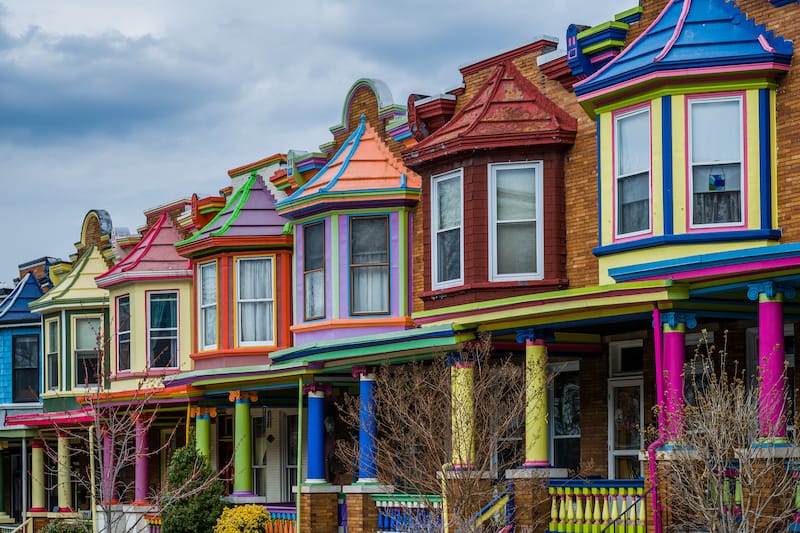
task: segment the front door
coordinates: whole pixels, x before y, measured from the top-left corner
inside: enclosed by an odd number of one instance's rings
[[[642,447],[642,435],[644,415],[643,406],[643,384],[641,378],[609,379],[609,479],[633,479],[642,477],[641,464],[639,460],[639,452]]]

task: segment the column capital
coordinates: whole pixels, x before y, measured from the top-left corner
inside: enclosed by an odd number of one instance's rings
[[[312,394],[324,396],[325,395],[330,395],[332,392],[332,387],[330,384],[326,384],[315,382],[303,384],[303,393],[310,395]]]
[[[451,352],[446,355],[445,360],[446,365],[451,367],[462,368],[470,368],[474,365],[474,361],[465,360],[462,356],[461,352]]]
[[[541,343],[552,342],[554,339],[554,330],[547,328],[543,328],[532,327],[528,328],[521,328],[516,330],[516,339],[518,343],[525,343],[529,341],[532,343]]]
[[[692,329],[697,326],[696,315],[693,313],[688,313],[676,311],[670,311],[661,314],[661,324],[669,326],[671,328],[676,328],[684,324],[687,328]]]
[[[246,403],[244,402],[253,403],[258,400],[258,396],[257,392],[253,391],[248,391],[237,390],[229,392],[229,401],[236,403]]]
[[[351,375],[355,378],[359,378],[363,381],[376,381],[376,367],[356,366],[351,368]]]
[[[753,301],[760,300],[762,295],[769,300],[777,300],[781,301],[783,296],[793,299],[796,293],[795,288],[779,282],[767,281],[761,282],[748,284],[747,296],[749,300]]]
[[[190,417],[193,418],[204,418],[202,417],[216,418],[217,414],[217,409],[214,407],[202,407],[199,406],[190,408]]]

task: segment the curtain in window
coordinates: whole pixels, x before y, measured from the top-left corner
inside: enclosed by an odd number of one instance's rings
[[[150,367],[155,368],[177,366],[177,294],[173,293],[150,295]]]
[[[436,241],[437,265],[436,282],[441,283],[461,278],[461,216],[462,212],[461,201],[461,182],[459,176],[435,182],[435,190],[437,210],[437,228]]]
[[[213,346],[217,345],[216,330],[217,319],[216,314],[216,265],[213,263],[201,266],[201,294],[202,334],[203,338],[202,341],[204,347]]]
[[[646,230],[649,226],[649,174],[641,174],[618,179],[618,234],[625,234]]]
[[[238,308],[239,336],[240,342],[246,343],[269,342],[273,341],[272,263],[270,259],[248,259],[238,261],[239,303]]]
[[[388,223],[388,217],[360,217],[351,219],[351,288],[352,296],[351,309],[353,313],[389,313]]]
[[[650,194],[649,183],[650,161],[650,111],[642,111],[620,118],[617,122],[616,154],[617,160],[617,199],[618,235],[644,231],[650,227]]]
[[[537,270],[536,243],[536,179],[534,167],[523,168],[495,169],[496,229],[495,256],[497,260],[497,274],[535,273]]]
[[[80,386],[93,385],[98,383],[98,354],[100,339],[100,318],[78,318],[75,322],[75,368],[76,381],[75,385]]]
[[[304,286],[305,318],[318,318],[325,316],[324,273],[324,223],[315,223],[304,227]]]

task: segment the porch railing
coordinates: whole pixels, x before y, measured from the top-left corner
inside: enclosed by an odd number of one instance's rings
[[[270,520],[266,528],[266,533],[296,533],[296,507],[294,503],[288,503],[286,504],[266,504],[265,506],[270,514]]]
[[[377,529],[379,533],[401,533],[409,531],[425,531],[438,532],[442,530],[442,498],[438,495],[398,495],[394,494],[384,495],[372,495],[378,511],[378,520]]]
[[[489,521],[494,520],[499,517],[500,527],[506,527],[513,524],[515,511],[513,484],[509,483],[468,522],[473,529],[478,527]]]
[[[148,529],[148,533],[161,533],[162,523],[162,519],[160,514],[146,514],[145,519]]]
[[[646,520],[646,503],[643,497],[644,489],[642,479],[630,480],[596,480],[590,479],[560,480],[554,479],[549,481],[550,507],[550,522],[548,532],[599,533],[603,531],[623,531],[627,533],[644,533]]]

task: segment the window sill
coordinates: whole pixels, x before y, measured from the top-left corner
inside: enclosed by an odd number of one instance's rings
[[[448,297],[470,292],[495,291],[505,289],[518,288],[523,287],[538,290],[544,289],[561,288],[568,286],[568,280],[564,279],[554,278],[552,279],[524,280],[510,281],[482,282],[466,284],[448,288],[422,292],[418,296],[425,301],[430,301],[444,299]]]

